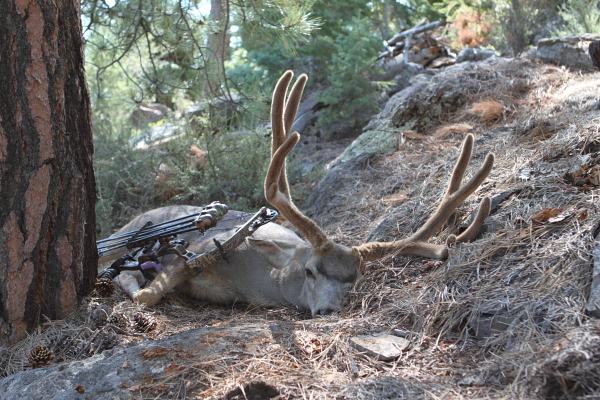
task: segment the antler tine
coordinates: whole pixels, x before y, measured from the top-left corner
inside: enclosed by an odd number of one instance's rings
[[[482,165],[470,180],[458,189],[470,159],[473,143],[473,137],[470,133],[464,140],[464,144],[450,179],[448,190],[434,213],[420,229],[409,238],[413,241],[420,241],[427,240],[436,233],[447,220],[453,211],[471,194],[480,186],[489,174],[493,166],[494,158],[494,154],[488,153]]]
[[[293,123],[294,122],[304,88],[308,78],[306,74],[301,74],[296,81],[293,86],[291,90],[285,105],[284,117],[284,121],[285,131],[288,136],[291,132]]]
[[[470,180],[461,187],[460,185],[471,156],[473,144],[473,136],[469,134],[465,139],[462,149],[450,179],[446,193],[434,213],[416,233],[409,237],[400,241],[384,243],[373,242],[364,244],[355,248],[361,255],[364,261],[371,261],[382,257],[389,251],[407,255],[415,255],[443,259],[447,258],[448,251],[445,245],[435,245],[426,242],[447,220],[453,211],[471,194],[481,185],[492,170],[495,155],[489,153],[481,166]],[[486,196],[482,200],[475,219],[466,231],[457,237],[450,236],[448,242],[462,242],[472,240],[480,231],[485,219],[489,214],[492,200]]]
[[[285,99],[285,94],[293,75],[291,71],[286,71],[275,86],[271,110],[272,128],[272,159],[265,180],[265,195],[268,201],[278,209],[306,238],[312,245],[317,252],[324,252],[333,246],[333,242],[329,240],[324,232],[311,220],[302,214],[292,201],[290,196],[286,173],[285,162],[286,157],[298,142],[300,137],[299,133],[294,133],[288,136],[288,132],[291,128],[305,83],[307,78],[304,74],[300,76],[291,91],[286,104]]]
[[[469,134],[464,138],[462,149],[454,168],[449,182],[446,194],[448,195],[454,193],[459,189],[470,159],[472,154],[474,140],[473,135]]]
[[[281,204],[289,203],[291,198],[281,191],[280,186],[280,176],[285,164],[285,158],[295,146],[299,140],[300,136],[298,133],[294,133],[287,138],[287,139],[274,153],[265,178],[265,197],[270,203],[279,208]],[[281,209],[281,212],[285,214]]]
[[[293,75],[293,71],[286,71],[279,80],[274,90],[271,109],[272,129],[272,142],[271,157],[289,136],[307,79],[306,74],[300,75],[291,89],[289,96],[286,101],[285,96]],[[279,179],[279,190],[290,199],[289,188],[286,172],[285,159]]]
[[[271,154],[272,158],[277,150],[288,137],[288,132],[286,131],[283,117],[285,106],[287,89],[293,76],[293,71],[286,71],[280,78],[275,87],[273,94],[271,108],[272,141]]]
[[[300,138],[299,133],[293,133],[279,148],[272,157],[265,181],[265,195],[268,201],[276,207],[306,238],[313,245],[315,252],[325,252],[333,246],[333,242],[329,240],[327,236],[316,224],[316,223],[302,214],[287,195],[281,192],[278,179],[284,167],[285,158],[298,142]]]
[[[467,229],[462,233],[456,237],[454,241],[458,243],[463,242],[468,242],[473,240],[476,238],[480,231],[485,219],[489,215],[491,208],[491,199],[489,196],[485,196],[480,203],[480,205],[476,215],[474,219]],[[451,242],[453,240],[448,240],[447,242]]]

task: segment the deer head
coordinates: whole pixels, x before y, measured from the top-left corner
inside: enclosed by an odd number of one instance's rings
[[[298,133],[290,133],[307,77],[304,73],[298,78],[286,100],[286,93],[293,76],[292,71],[286,71],[279,80],[274,91],[271,110],[272,138],[271,161],[265,180],[265,197],[309,242],[303,245],[267,240],[250,240],[252,246],[275,264],[293,269],[295,280],[304,278],[302,288],[290,284],[289,289],[299,291],[296,295],[303,299],[313,315],[330,313],[341,309],[343,300],[367,262],[376,260],[390,254],[412,255],[440,259],[448,258],[448,246],[426,243],[442,226],[458,206],[481,185],[491,171],[494,160],[493,154],[488,154],[483,164],[470,180],[461,187],[461,183],[470,159],[473,146],[473,135],[467,135],[444,197],[436,210],[422,227],[410,237],[393,242],[374,242],[351,247],[334,243],[316,223],[301,213],[291,200],[286,172],[286,157],[295,146],[300,138]],[[483,197],[474,222],[466,231],[458,236],[451,235],[445,243],[470,241],[480,232],[484,220],[489,214],[491,202],[490,197]]]

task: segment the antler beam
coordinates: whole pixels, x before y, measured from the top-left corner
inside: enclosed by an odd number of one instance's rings
[[[450,179],[446,193],[436,210],[421,228],[408,238],[394,242],[372,242],[355,247],[364,261],[371,261],[381,258],[389,253],[393,253],[405,255],[414,255],[433,258],[444,259],[448,257],[448,250],[446,245],[436,245],[425,242],[430,238],[440,229],[457,207],[481,185],[491,171],[494,161],[494,155],[490,152],[486,157],[482,165],[470,180],[461,187],[461,183],[470,159],[473,147],[474,137],[470,134],[465,138],[461,152]],[[457,237],[451,234],[446,243],[470,241],[478,235],[485,219],[490,213],[491,199],[487,196],[482,199],[475,219],[466,231]]]
[[[290,92],[289,96],[286,101],[286,92],[293,76],[292,71],[286,71],[276,85],[273,96],[271,110],[272,138],[272,157],[265,181],[265,195],[268,201],[287,219],[300,231],[311,244],[316,252],[327,252],[334,244],[314,221],[303,215],[295,205],[290,196],[286,170],[285,159],[300,139],[298,133],[289,134],[296,114],[307,78],[305,74],[300,75]]]

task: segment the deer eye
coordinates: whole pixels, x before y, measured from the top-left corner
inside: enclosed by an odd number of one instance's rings
[[[311,270],[307,268],[306,267],[305,272],[307,277],[314,279],[315,277]]]

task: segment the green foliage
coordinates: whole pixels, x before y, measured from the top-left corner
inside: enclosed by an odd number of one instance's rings
[[[543,24],[555,16],[555,10],[560,0],[446,0],[436,5],[437,9],[447,15],[449,20],[460,20],[469,14],[476,15],[479,25],[479,33],[489,38],[492,46],[504,54],[518,55],[530,46],[535,34]],[[460,26],[452,28],[460,30]]]
[[[562,36],[570,34],[591,33],[600,35],[600,1],[580,0],[571,0],[563,4],[558,14],[566,23],[554,32],[557,36]]]
[[[372,8],[364,2],[357,0],[316,0],[312,9],[314,17],[321,22],[320,29],[313,31],[308,42],[299,42],[292,52],[280,41],[266,41],[262,38],[251,34],[256,21],[244,24],[242,29],[243,47],[247,50],[246,63],[255,66],[255,70],[260,70],[263,77],[261,90],[266,93],[272,88],[283,70],[291,69],[298,73],[305,72],[309,74],[308,88],[323,88],[324,92],[320,95],[320,99],[327,106],[321,114],[320,126],[327,129],[339,121],[341,117],[357,126],[364,122],[377,109],[376,96],[377,89],[370,84],[370,77],[378,71],[375,62],[377,53],[381,47],[381,39],[376,36],[376,28],[372,21]],[[241,66],[230,70],[231,75],[240,75]]]
[[[232,209],[253,212],[257,209],[268,204],[264,198],[264,180],[270,160],[271,142],[270,133],[263,128],[231,132],[220,132],[214,135],[214,119],[201,117],[196,119],[193,129],[188,129],[188,134],[182,139],[169,144],[165,149],[167,155],[165,162],[172,174],[170,182],[176,182],[178,194],[170,200],[178,203],[203,204],[217,200],[228,205]],[[289,181],[292,186],[298,183],[304,176],[302,167],[293,152],[288,158]],[[199,162],[183,156],[189,153],[187,149],[192,143],[206,152],[206,158]]]
[[[88,83],[92,100],[95,137],[95,160],[98,194],[97,211],[100,237],[106,236],[139,212],[173,202],[202,204],[216,200],[228,202],[231,206],[251,211],[262,201],[262,182],[265,164],[269,158],[264,146],[265,138],[257,134],[233,136],[227,132],[234,127],[253,127],[265,123],[268,116],[268,105],[264,97],[272,88],[264,84],[264,69],[246,61],[245,50],[240,47],[239,31],[229,30],[230,24],[238,26],[245,20],[256,20],[254,33],[279,42],[291,49],[299,40],[307,40],[309,32],[315,28],[316,20],[308,14],[313,0],[279,0],[275,2],[237,2],[221,1],[225,14],[222,20],[212,20],[202,2],[163,0],[121,0],[111,1],[85,0],[82,4]],[[218,110],[210,112],[210,126],[197,136],[191,129],[188,135],[160,146],[143,149],[133,147],[130,140],[144,132],[131,122],[131,114],[142,102],[160,102],[175,110],[183,110],[191,103],[204,103],[212,105],[216,98],[234,103],[243,118],[235,117],[219,118]],[[188,146],[193,143],[210,151],[208,162],[203,168],[191,167]],[[229,34],[224,37],[231,40],[229,51],[218,58],[208,38],[224,31]],[[211,68],[214,63],[221,63],[235,73],[213,77],[212,72],[222,73],[226,68]]]
[[[517,55],[526,50],[531,43],[536,31],[548,17],[548,10],[554,9],[553,0],[503,0],[495,3],[493,11],[494,24],[492,26],[497,28],[491,32],[499,38],[496,46],[500,51],[514,55]]]
[[[259,132],[248,132],[236,134],[223,132],[215,135],[202,135],[198,140],[198,147],[207,150],[206,162],[189,165],[190,161],[184,162],[171,148],[169,160],[176,172],[175,176],[170,180],[178,183],[181,193],[174,197],[173,201],[195,204],[207,203],[218,200],[233,209],[248,211],[252,211],[265,204],[263,192],[263,182],[270,157],[270,143],[269,138]]]
[[[371,83],[371,75],[374,69],[379,39],[371,34],[370,27],[362,20],[355,18],[344,28],[343,33],[334,40],[330,40],[331,59],[327,66],[328,86],[317,98],[329,106],[322,110],[318,125],[325,127],[331,126],[343,120],[355,127],[361,127],[378,108],[376,101],[377,87]]]
[[[98,237],[107,237],[133,217],[146,210],[170,204],[185,204],[204,205],[217,200],[236,210],[254,212],[262,206],[268,205],[265,200],[263,183],[270,158],[270,137],[265,129],[260,129],[232,132],[218,130],[224,125],[223,117],[217,114],[197,117],[186,127],[186,133],[165,143],[142,147],[136,142],[123,138],[113,139],[111,129],[116,128],[106,121],[97,123],[95,164],[98,193],[96,208],[98,219]],[[294,153],[289,157],[288,168],[292,195],[297,194],[296,201],[301,202],[310,194],[305,188],[320,177],[318,168],[308,175]],[[196,158],[190,150],[192,144],[206,152],[205,157]]]
[[[131,148],[129,140],[122,138],[113,139],[111,132],[106,132],[106,127],[102,127],[102,123],[96,123],[95,128],[95,153],[94,162],[97,192],[96,212],[98,224],[98,237],[103,238],[108,236],[142,211],[156,207],[154,192],[155,180],[158,175],[163,156],[159,150],[135,150]]]
[[[230,24],[237,26],[247,20],[255,21],[254,34],[279,41],[289,48],[293,47],[297,41],[308,37],[308,33],[316,27],[317,22],[309,13],[313,0],[277,0],[276,4],[269,2],[240,2],[220,1],[225,13],[221,20],[213,20],[208,16],[206,7],[195,1],[151,0],[120,0],[109,2],[87,0],[82,3],[83,20],[85,27],[87,70],[93,97],[116,97],[137,103],[158,101],[174,109],[181,107],[180,100],[196,101],[209,98],[220,97],[231,99],[237,96],[236,89],[229,86],[231,82],[223,74],[224,68],[210,66],[227,62],[227,54],[210,47],[218,44],[206,39],[228,30]],[[234,50],[239,44],[239,37],[224,35],[226,51]],[[214,77],[215,71],[222,75]]]

